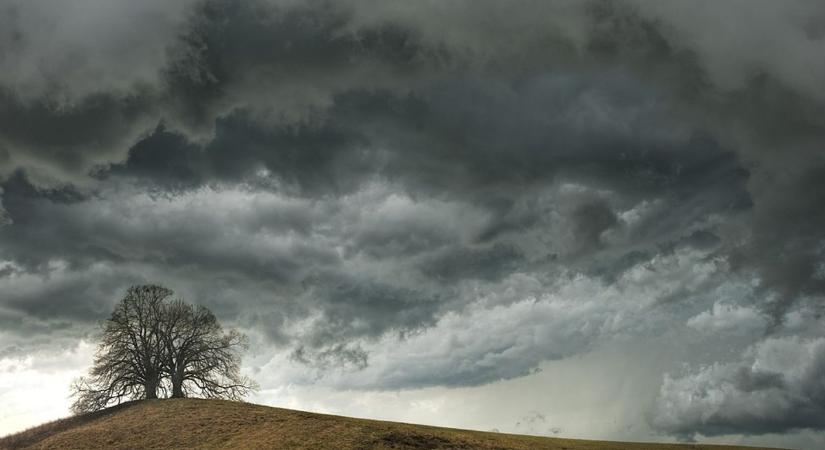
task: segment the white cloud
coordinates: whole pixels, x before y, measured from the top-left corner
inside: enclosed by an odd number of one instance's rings
[[[768,318],[757,310],[751,307],[734,305],[721,301],[717,301],[711,310],[704,311],[688,320],[687,326],[703,333],[719,334],[720,333],[731,333],[747,335],[754,334],[764,331],[768,324]]]
[[[68,408],[71,402],[68,396],[69,386],[73,379],[84,374],[91,363],[95,346],[85,341],[79,341],[75,347],[59,351],[33,353],[23,357],[0,357],[0,405],[0,436],[34,425],[68,415]]]
[[[825,371],[825,338],[774,337],[766,339],[750,347],[737,362],[714,363],[682,376],[665,376],[651,421],[654,427],[671,433],[692,435],[696,433],[714,435],[738,433],[761,434],[785,432],[797,429],[825,430],[825,408],[822,401],[825,396],[825,386],[822,382]]]

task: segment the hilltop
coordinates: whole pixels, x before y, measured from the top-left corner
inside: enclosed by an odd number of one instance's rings
[[[270,448],[301,449],[470,449],[627,450],[731,450],[752,448],[708,445],[650,444],[578,440],[463,430],[353,418],[291,410],[231,401],[191,399],[167,399],[132,402],[94,413],[58,420],[0,439],[0,449],[136,449],[201,448],[263,449]]]

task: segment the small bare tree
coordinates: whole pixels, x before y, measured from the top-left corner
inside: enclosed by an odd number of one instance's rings
[[[157,398],[157,393],[163,373],[162,359],[163,353],[161,326],[165,300],[172,295],[172,291],[164,287],[153,285],[131,286],[122,300],[118,303],[109,319],[103,323],[101,336],[94,362],[88,377],[77,380],[72,387],[75,400],[72,410],[79,413],[101,409],[111,404],[116,404],[126,399],[144,398],[149,399]]]
[[[153,285],[131,286],[104,325],[93,366],[88,376],[75,381],[71,388],[75,399],[72,410],[77,413],[95,411],[126,400],[158,398],[158,390],[165,396],[171,387],[171,397],[193,396],[239,400],[256,388],[255,383],[240,374],[240,351],[247,345],[245,336],[233,330],[225,332],[212,312],[206,308],[171,299],[173,292],[165,287]]]
[[[163,332],[166,358],[164,368],[171,384],[173,398],[192,396],[240,400],[256,387],[255,383],[240,374],[240,350],[247,347],[246,337],[233,330],[224,332],[215,315],[207,308],[186,303],[181,300],[175,300],[169,304],[166,310],[166,327]]]

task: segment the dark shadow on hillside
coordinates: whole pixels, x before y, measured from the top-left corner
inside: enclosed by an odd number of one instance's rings
[[[0,449],[5,450],[12,450],[27,447],[37,443],[53,435],[74,427],[82,425],[125,409],[140,403],[143,400],[136,400],[122,403],[102,410],[60,419],[0,438]]]
[[[381,437],[376,444],[380,444],[391,448],[408,449],[473,449],[472,444],[464,442],[452,440],[433,434],[425,434],[423,433],[391,431]]]

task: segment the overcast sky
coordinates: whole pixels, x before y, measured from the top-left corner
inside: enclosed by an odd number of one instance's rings
[[[763,444],[811,449],[825,447],[825,3],[819,0],[573,1],[227,1],[0,0],[0,435],[68,414],[68,383],[91,365],[96,328],[132,283],[163,283],[188,301],[205,305],[252,340],[243,369],[262,385],[253,402],[348,415],[487,430],[587,438]]]

